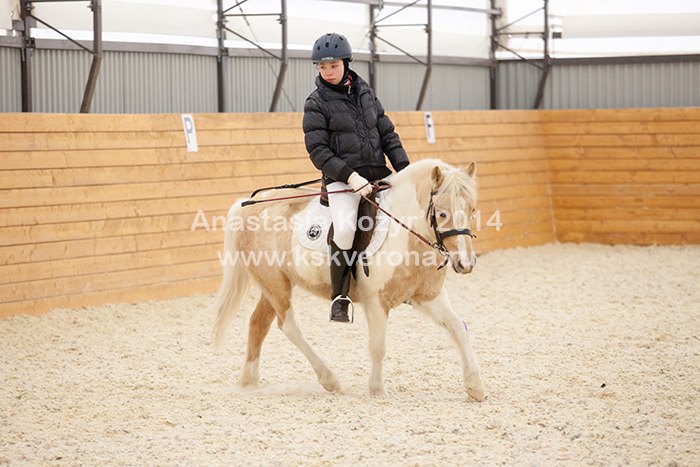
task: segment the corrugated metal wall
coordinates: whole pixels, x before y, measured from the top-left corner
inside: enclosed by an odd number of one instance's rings
[[[664,62],[654,63],[609,63],[567,64],[561,61],[552,67],[545,91],[543,108],[551,109],[592,108],[668,107],[685,106],[700,106],[700,61],[676,62]],[[498,108],[523,109],[532,108],[541,71],[524,62],[500,62],[498,70]]]
[[[93,113],[171,113],[216,112],[216,62],[214,58],[205,56],[156,53],[124,52],[107,52],[104,57],[93,105]]]
[[[275,86],[280,67],[280,62],[272,58],[247,58],[235,57],[228,60],[229,64],[226,71],[226,80],[229,84],[225,98],[227,112],[267,112],[271,104]],[[314,66],[309,60],[297,59],[289,59],[287,72],[284,83],[284,91],[278,102],[277,111],[284,112],[301,112],[306,98],[315,88],[315,80],[316,72]],[[368,63],[356,61],[351,65],[360,75],[367,79]]]
[[[125,52],[108,52],[103,60],[103,65],[98,83],[93,109],[94,113],[174,113],[217,112],[216,86],[216,58],[206,56],[157,53]]]
[[[498,64],[497,75],[497,108],[502,109],[531,109],[534,103],[541,71],[528,63],[522,62],[502,62]]]
[[[43,50],[39,49],[34,52],[32,81],[33,91],[33,107],[36,112],[60,112],[75,113],[79,112],[90,67],[91,56],[85,52],[62,50]]]
[[[216,112],[216,62],[214,57],[157,53],[117,52],[105,52],[91,110],[94,113],[163,113]],[[74,113],[79,111],[92,59],[91,55],[83,51],[39,49],[35,51],[33,66],[33,103],[35,112],[49,112]],[[2,65],[2,94],[0,111],[21,111],[21,97],[19,49],[0,48],[0,58]],[[7,84],[8,75],[12,77]]]
[[[21,111],[21,93],[20,50],[12,48],[0,47],[0,112],[16,112]]]
[[[664,107],[685,106],[700,106],[700,62],[675,63],[612,64],[598,65],[558,65],[553,68],[554,72],[548,85],[545,104],[547,108],[559,109],[574,108]]]
[[[213,56],[144,52],[105,52],[91,111],[95,113],[164,113],[217,112],[216,60]],[[583,64],[560,62],[553,66],[545,92],[544,108],[595,108],[700,106],[700,61],[666,62],[655,63],[593,63]],[[35,112],[78,112],[91,61],[90,54],[79,51],[37,49],[35,54],[33,82]],[[435,65],[423,110],[487,109],[489,105],[489,71],[483,66]],[[234,57],[227,60],[225,105],[228,112],[265,112],[269,110],[280,63],[275,59]],[[417,63],[379,62],[377,66],[378,95],[388,111],[415,110],[425,69]],[[532,108],[541,71],[524,62],[501,62],[498,72],[498,108],[508,109]],[[290,59],[284,87],[277,110],[284,112],[302,111],[305,98],[314,88],[314,67],[307,59]],[[21,111],[20,49],[0,46],[0,112]],[[352,67],[368,81],[368,62],[354,61]]]
[[[430,81],[430,85],[423,104],[423,110],[444,110],[489,109],[489,69],[484,67],[447,65],[434,65]],[[377,94],[387,110],[404,111],[415,110],[425,73],[425,67],[416,63],[379,63],[377,75]]]

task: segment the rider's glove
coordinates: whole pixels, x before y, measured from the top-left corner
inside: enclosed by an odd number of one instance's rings
[[[350,185],[354,192],[358,193],[362,196],[368,196],[372,191],[372,187],[368,181],[368,180],[363,177],[356,172],[353,172],[348,179],[348,184]]]

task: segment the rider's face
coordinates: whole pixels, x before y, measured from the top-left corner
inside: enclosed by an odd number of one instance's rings
[[[333,61],[329,61],[318,63],[316,66],[322,78],[327,82],[331,84],[336,85],[340,84],[344,71],[343,60],[335,60]]]

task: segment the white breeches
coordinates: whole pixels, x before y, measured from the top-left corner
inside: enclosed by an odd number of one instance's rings
[[[329,207],[334,228],[333,237],[333,241],[340,249],[347,250],[351,249],[353,242],[357,225],[358,208],[361,197],[358,193],[342,193],[328,195]],[[349,189],[351,188],[348,184],[341,182],[334,182],[327,185],[328,192]]]

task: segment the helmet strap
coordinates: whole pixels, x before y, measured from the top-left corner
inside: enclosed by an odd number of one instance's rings
[[[343,77],[342,78],[340,82],[343,84],[348,80],[349,70],[350,72],[349,64],[349,60],[347,59],[343,59],[344,71]]]

